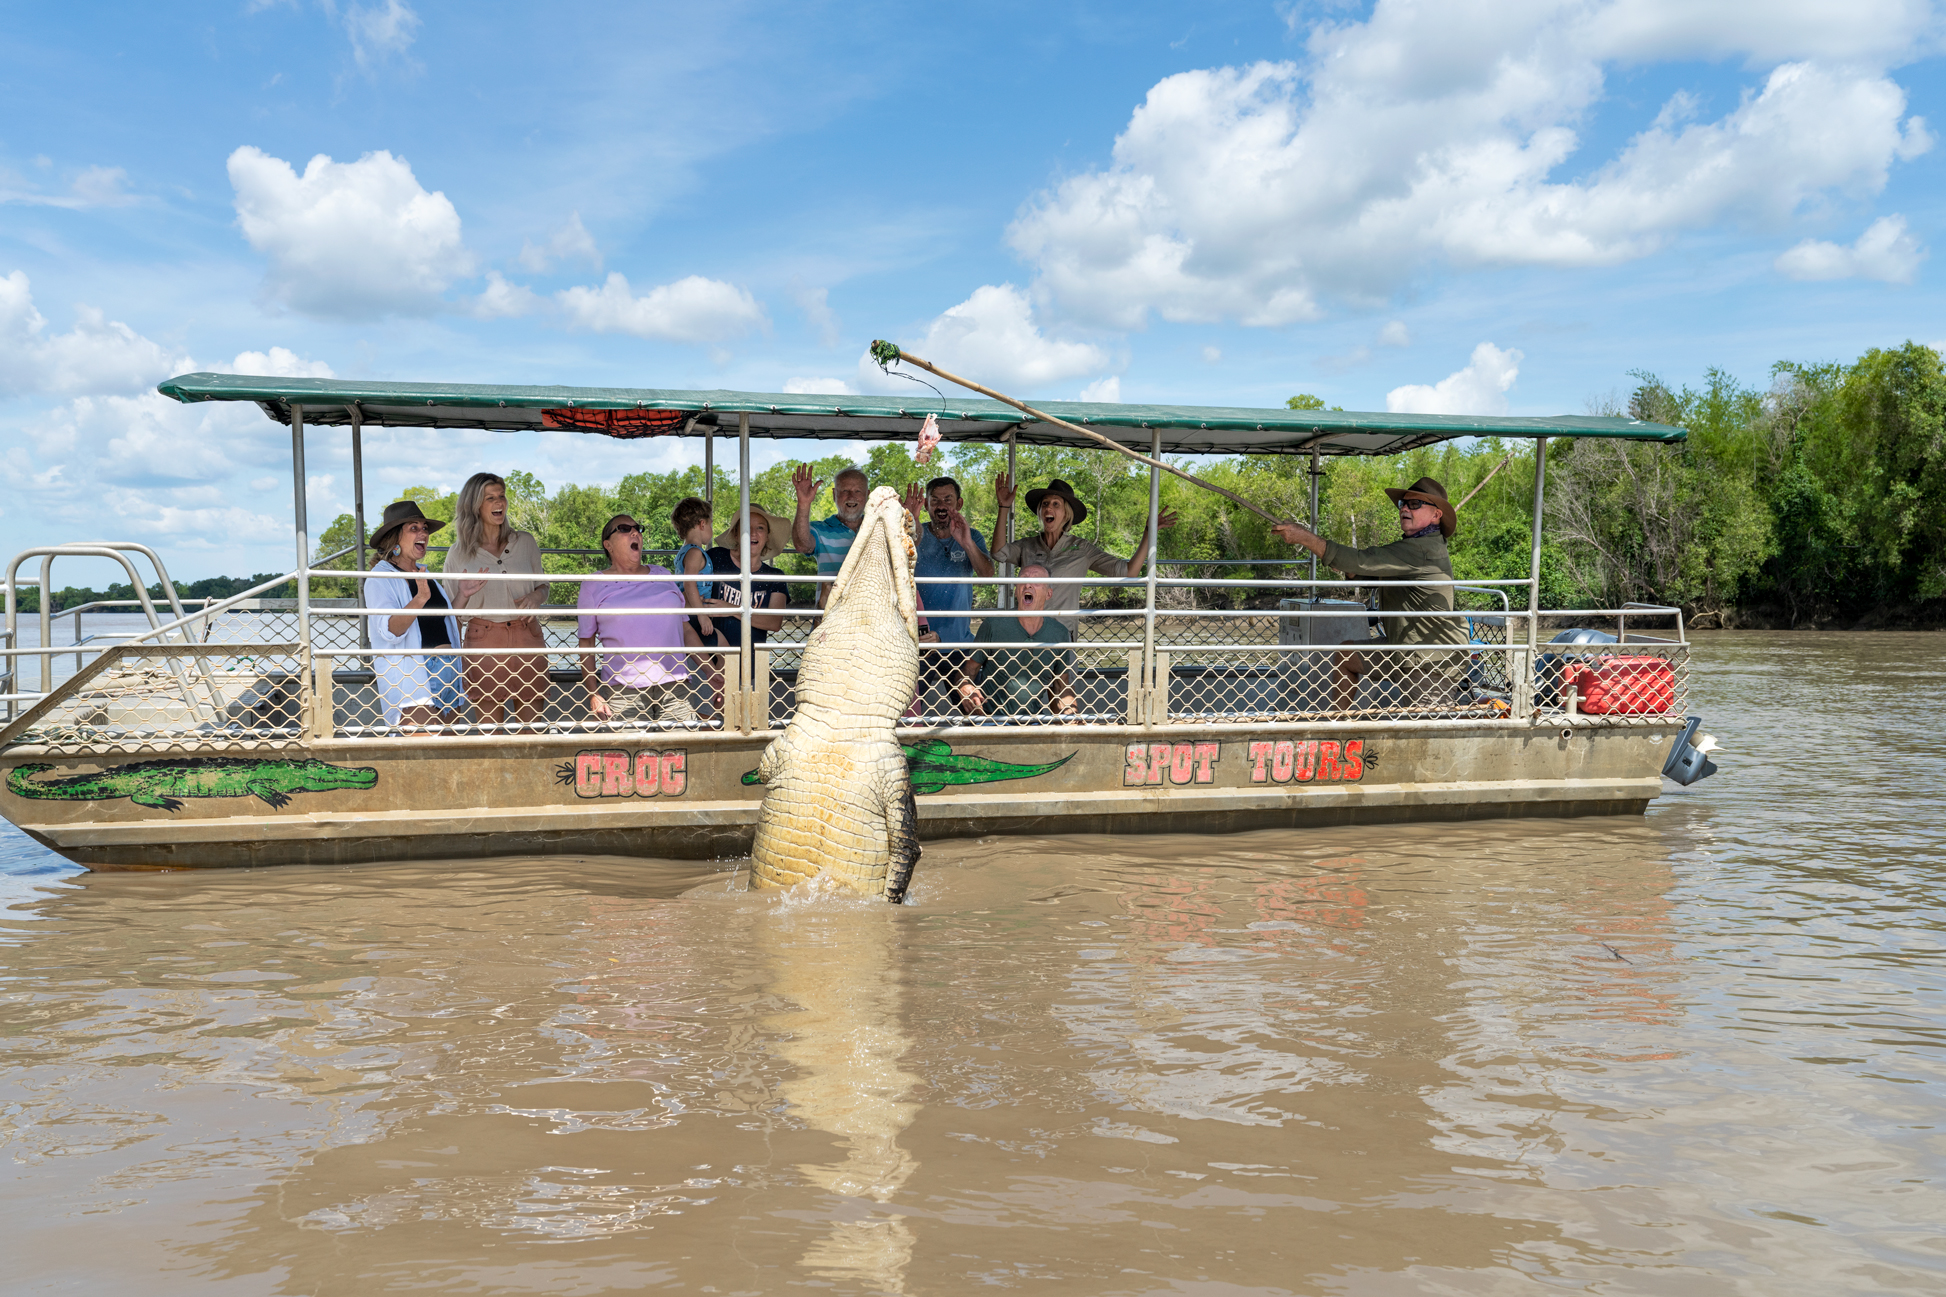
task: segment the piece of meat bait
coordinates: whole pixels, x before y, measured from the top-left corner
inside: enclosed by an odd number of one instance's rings
[[[936,415],[928,413],[918,436],[917,447],[914,457],[915,464],[926,465],[941,439]]]

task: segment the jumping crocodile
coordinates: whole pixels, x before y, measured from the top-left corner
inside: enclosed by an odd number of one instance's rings
[[[276,809],[286,806],[294,793],[373,788],[379,775],[374,768],[339,767],[316,759],[284,760],[209,757],[149,761],[37,782],[32,777],[55,768],[43,763],[22,764],[8,773],[7,788],[13,794],[27,799],[97,801],[126,797],[137,805],[175,812],[187,798],[256,796]]]
[[[821,876],[853,891],[901,902],[920,853],[913,785],[894,727],[914,697],[919,667],[913,524],[895,489],[882,485],[872,493],[854,541],[827,598],[825,614],[807,643],[797,678],[797,708],[788,728],[765,750],[756,775],[768,788],[758,816],[752,852],[753,882],[760,887],[779,887]]]

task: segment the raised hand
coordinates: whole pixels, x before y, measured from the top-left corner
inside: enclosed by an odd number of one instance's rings
[[[994,482],[994,488],[999,509],[1004,513],[1013,509],[1016,492],[1016,486],[1010,474],[1003,472],[996,475]]]
[[[1172,528],[1178,521],[1175,511],[1166,509],[1161,511],[1158,517],[1158,526],[1163,529]]]
[[[947,524],[950,536],[965,549],[971,551],[976,548],[969,525],[961,511],[956,508],[949,516]]]
[[[800,508],[808,508],[815,502],[823,486],[822,482],[814,478],[812,466],[800,463],[793,471],[791,480]]]
[[[413,581],[415,593],[411,601],[411,607],[422,607],[429,601],[430,595],[429,583],[426,579],[420,578]]]
[[[481,592],[487,584],[484,580],[456,581],[455,588],[456,592],[462,600],[469,599]]]
[[[902,503],[907,511],[923,520],[926,512],[926,505],[924,489],[919,483],[909,483],[905,490]]]

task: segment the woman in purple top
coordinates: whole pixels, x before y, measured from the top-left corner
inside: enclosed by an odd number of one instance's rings
[[[630,514],[618,514],[608,520],[601,533],[601,544],[612,566],[580,586],[578,631],[580,648],[611,650],[605,654],[584,653],[581,660],[590,713],[595,721],[650,721],[686,725],[698,719],[687,695],[688,671],[683,657],[684,599],[677,582],[600,581],[599,576],[672,575],[666,568],[642,565],[642,529]],[[666,650],[660,653],[615,654],[617,648]],[[642,609],[669,610],[657,613],[635,612]]]

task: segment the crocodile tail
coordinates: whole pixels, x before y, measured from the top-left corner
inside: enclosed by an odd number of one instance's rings
[[[29,797],[43,796],[45,786],[31,783],[31,776],[52,770],[54,765],[47,763],[27,763],[16,767],[9,773],[7,781],[9,790],[18,796]]]
[[[918,838],[917,813],[913,789],[909,780],[900,780],[901,787],[889,816],[891,832],[891,856],[887,872],[885,894],[887,901],[893,904],[903,903],[916,864],[921,854]]]

